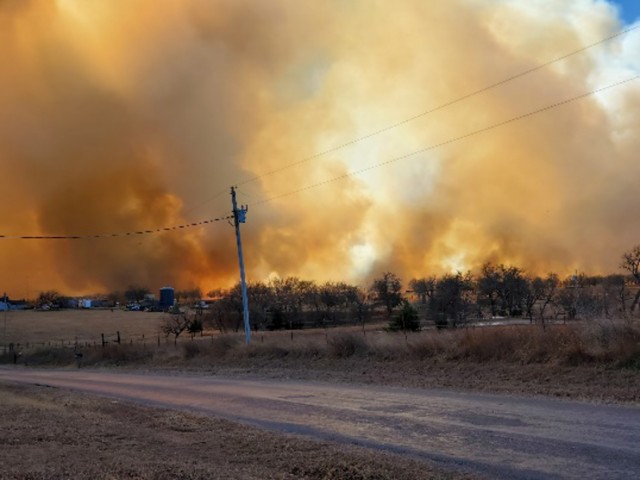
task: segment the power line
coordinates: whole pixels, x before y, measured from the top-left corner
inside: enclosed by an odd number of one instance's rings
[[[450,139],[409,153],[404,155],[392,158],[386,161],[340,175],[324,181],[313,184],[285,193],[255,202],[250,206],[255,206],[271,202],[277,199],[303,192],[309,190],[331,183],[353,177],[374,169],[389,165],[398,161],[448,145],[483,133],[533,116],[559,107],[613,88],[629,83],[640,78],[640,74],[630,78],[566,99],[494,124],[484,127]]]
[[[239,186],[244,185],[275,174],[342,149],[391,130],[430,114],[461,102],[472,97],[488,91],[544,68],[553,64],[571,57],[594,47],[610,41],[640,28],[640,24],[627,28],[595,42],[531,68],[525,70],[510,76],[504,79],[486,86],[422,112],[364,135],[301,159],[297,161],[264,173],[236,183]]]
[[[480,134],[533,116],[599,93],[631,82],[640,78],[640,74],[581,94],[514,117],[423,148],[379,163],[291,191],[252,203],[252,206],[268,203],[277,199],[292,195],[364,173],[371,170],[392,164],[401,160],[457,142]],[[233,219],[233,215],[219,217],[185,224],[136,231],[109,233],[72,235],[0,235],[0,239],[37,240],[68,240],[108,238],[144,235],[180,230],[210,224],[221,221]]]
[[[29,240],[68,240],[91,239],[97,239],[146,235],[179,230],[186,229],[213,223],[226,220],[233,219],[232,215],[216,218],[185,224],[163,227],[152,229],[125,232],[93,234],[71,235],[0,235],[0,239]]]
[[[593,43],[518,73],[420,113],[364,135],[265,173],[236,183],[238,186],[245,185],[347,147],[396,128],[415,120],[505,84],[594,47],[602,44],[640,28],[639,24],[618,32]],[[254,206],[270,202],[274,200],[364,173],[370,170],[384,166],[479,134],[566,104],[608,89],[613,88],[640,78],[640,76],[635,76],[629,79],[609,85],[510,119],[448,140],[368,167],[341,175],[325,181],[303,187],[299,189],[253,203]],[[0,235],[0,239],[37,240],[66,240],[110,238],[152,234],[195,227],[233,218],[233,216],[225,216],[207,220],[174,226],[126,232],[76,235]],[[211,198],[190,208],[188,213],[212,201],[224,193],[226,189],[218,192]]]

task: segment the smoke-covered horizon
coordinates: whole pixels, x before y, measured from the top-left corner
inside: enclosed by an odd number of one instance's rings
[[[519,2],[508,0],[314,2],[201,0],[155,2],[151,0],[0,0],[0,152],[4,235],[92,234],[153,229],[226,215],[230,210],[229,185],[239,184],[238,200],[251,206],[242,231],[249,279],[263,280],[275,275],[362,283],[388,269],[404,279],[478,267],[488,261],[515,264],[532,273],[617,272],[621,254],[640,242],[640,226],[632,220],[638,209],[640,84],[638,80],[435,149],[429,147],[640,74],[640,30],[636,30],[502,85],[340,149],[333,149],[608,37],[624,28],[614,4],[601,0]],[[130,285],[214,288],[238,281],[234,230],[223,221],[208,226],[135,237],[64,241],[0,241],[0,289],[14,296],[30,296],[47,288],[77,294],[125,288]],[[309,189],[304,188],[426,148],[422,153]]]

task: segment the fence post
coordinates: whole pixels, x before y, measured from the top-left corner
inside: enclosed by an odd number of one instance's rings
[[[105,341],[104,334],[105,333],[101,333],[102,347],[104,347],[106,343]]]
[[[121,340],[120,333],[121,332],[117,331],[117,342],[120,346]]]

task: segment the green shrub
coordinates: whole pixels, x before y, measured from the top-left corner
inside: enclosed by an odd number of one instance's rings
[[[640,370],[640,347],[637,347],[636,351],[628,352],[627,355],[620,359],[617,365],[621,368],[624,368],[636,370]]]
[[[417,309],[408,302],[404,301],[402,308],[389,322],[388,329],[392,331],[420,331],[420,323]]]
[[[198,317],[194,317],[194,318],[190,320],[187,326],[187,330],[192,336],[198,333],[202,333],[203,329],[203,323],[202,319]]]

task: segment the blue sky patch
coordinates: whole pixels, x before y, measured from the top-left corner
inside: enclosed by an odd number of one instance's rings
[[[613,3],[617,4],[620,8],[620,13],[621,17],[626,24],[632,24],[640,18],[640,0],[615,0]]]

